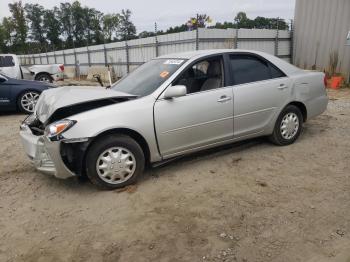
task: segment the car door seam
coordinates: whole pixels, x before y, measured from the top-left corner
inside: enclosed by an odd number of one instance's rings
[[[164,134],[178,131],[186,129],[200,126],[213,123],[222,121],[226,120],[233,119],[233,116],[229,116],[231,117],[227,117],[223,118],[210,121],[204,122],[197,124],[186,126],[185,127],[177,128],[169,130],[162,132],[162,134]]]
[[[265,109],[255,111],[242,114],[235,116],[234,117],[234,118],[238,118],[249,115],[257,113],[261,113],[262,112],[276,109],[276,107],[273,107]]]

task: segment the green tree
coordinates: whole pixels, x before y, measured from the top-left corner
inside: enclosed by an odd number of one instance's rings
[[[70,48],[74,46],[73,39],[73,31],[72,12],[72,8],[71,4],[67,2],[68,3],[61,3],[57,15],[58,15],[58,19],[61,24],[62,28],[62,35],[65,40],[65,46],[66,48]]]
[[[61,24],[58,18],[59,8],[55,7],[51,10],[45,10],[43,19],[44,27],[46,30],[46,36],[50,43],[52,45],[56,48],[60,45],[61,41],[60,37],[62,29]]]
[[[235,27],[233,23],[232,22],[228,22],[226,21],[222,23],[218,22],[213,26],[212,26],[208,28],[224,29],[233,28]]]
[[[148,31],[144,31],[138,34],[139,39],[140,38],[154,37],[156,35],[155,32]]]
[[[268,28],[273,29],[277,29],[277,26],[279,30],[288,30],[289,28],[289,26],[284,19],[276,18],[272,18],[268,19],[270,20],[270,27]]]
[[[12,47],[13,43],[13,37],[12,37],[14,30],[14,24],[11,18],[9,17],[4,17],[2,21],[2,27],[3,43],[4,49],[6,46],[8,50]]]
[[[11,12],[12,16],[12,20],[14,28],[14,42],[15,48],[16,46],[18,50],[23,53],[25,51],[27,34],[27,26],[25,18],[25,11],[21,1],[17,1],[19,2],[15,2],[8,4],[10,12]]]
[[[85,32],[86,30],[87,40],[88,44],[99,44],[103,42],[103,35],[101,26],[102,18],[103,14],[99,11],[93,8],[84,7],[84,14],[86,26]]]
[[[256,17],[254,20],[254,27],[260,29],[277,29],[277,27],[281,30],[288,30],[289,26],[288,25],[285,21],[284,19],[274,18]]]
[[[131,20],[131,16],[132,12],[128,9],[125,10],[123,9],[120,15],[120,21],[119,34],[121,38],[121,40],[127,40],[134,39],[136,36],[136,28],[134,24],[133,24]]]
[[[107,14],[102,17],[103,31],[104,37],[107,42],[111,42],[112,40],[113,34],[115,34],[116,35],[120,25],[120,15],[118,14]]]
[[[0,53],[5,53],[6,46],[5,43],[5,32],[2,24],[0,24]]]
[[[45,32],[43,25],[43,18],[45,10],[44,7],[38,4],[26,4],[24,8],[25,8],[26,14],[26,18],[27,18],[30,30],[29,38],[40,43],[42,46],[47,44],[46,43]]]
[[[234,19],[235,25],[238,28],[247,28],[249,29],[254,27],[254,22],[248,18],[245,12],[239,12]]]
[[[185,24],[181,24],[183,25],[172,27],[171,27],[165,31],[166,34],[171,33],[175,33],[188,31],[188,26]]]
[[[80,3],[81,2],[75,1],[71,6],[72,21],[73,29],[73,35],[76,47],[87,45],[86,44],[87,37],[85,37],[85,31],[87,26],[87,22],[85,19],[86,17],[85,12]]]

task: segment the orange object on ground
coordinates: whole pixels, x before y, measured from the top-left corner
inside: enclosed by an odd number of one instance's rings
[[[333,77],[331,78],[331,82],[330,87],[333,89],[339,89],[340,87],[341,81],[342,83],[343,78],[341,76],[339,77]]]

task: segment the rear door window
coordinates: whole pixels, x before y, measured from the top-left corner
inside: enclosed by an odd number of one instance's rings
[[[242,54],[233,54],[235,55],[230,55],[230,59],[231,73],[234,79],[234,84],[236,85],[254,82],[272,79],[285,76],[283,72],[267,61],[258,58],[254,56]]]
[[[11,67],[15,66],[14,60],[12,56],[0,56],[0,67]]]
[[[230,55],[231,72],[234,78],[234,84],[239,85],[237,84],[242,84],[259,81],[270,79],[270,71],[268,65],[262,61],[255,58],[255,57],[244,55]]]

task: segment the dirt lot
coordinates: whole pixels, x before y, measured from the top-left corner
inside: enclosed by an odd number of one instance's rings
[[[23,119],[23,115],[0,115],[0,261],[201,261],[350,261],[350,89],[330,93],[331,99],[327,112],[307,123],[300,139],[293,146],[279,147],[270,144],[263,138],[209,151],[182,159],[163,167],[150,170],[143,176],[137,187],[131,187],[124,191],[105,192],[96,190],[89,182],[80,182],[74,179],[63,181],[36,172],[23,152],[18,135],[19,121]]]

